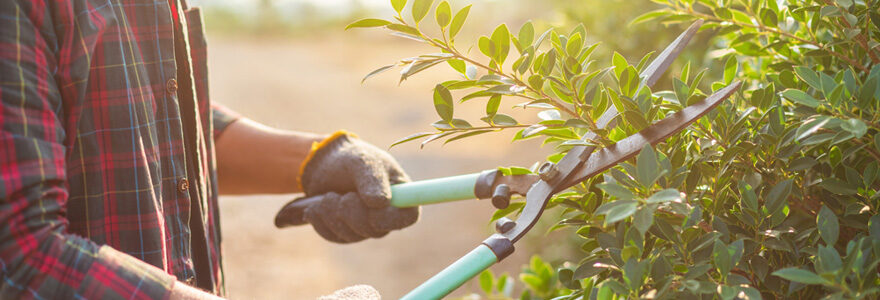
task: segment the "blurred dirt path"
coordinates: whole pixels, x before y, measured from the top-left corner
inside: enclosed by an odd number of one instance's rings
[[[360,86],[361,77],[376,67],[394,62],[398,58],[413,56],[431,51],[409,41],[347,32],[328,37],[280,41],[233,38],[210,38],[209,58],[212,99],[256,120],[278,128],[329,133],[342,128],[358,133],[362,138],[382,147],[412,133],[429,130],[429,124],[436,120],[431,99],[431,89],[434,83],[454,78],[452,71],[427,70],[398,87],[395,70],[381,75]],[[478,244],[491,232],[488,220],[494,210],[488,202],[470,201],[424,207],[422,218],[416,225],[383,238],[350,245],[338,245],[324,241],[308,227],[279,230],[273,227],[272,220],[278,208],[294,196],[221,197],[221,214],[227,289],[232,299],[312,299],[349,285],[372,284],[388,299],[398,298]],[[485,135],[446,145],[432,144],[419,151],[417,143],[408,143],[390,150],[415,180],[475,172],[503,165],[528,166],[542,158],[547,151],[535,151],[539,146],[534,142],[510,144],[511,132]],[[485,102],[475,100],[456,106],[456,115],[477,123]],[[494,268],[498,271],[516,271],[530,254],[521,251]],[[455,294],[459,295],[479,290],[472,281]],[[505,102],[502,107],[509,107],[517,102]]]

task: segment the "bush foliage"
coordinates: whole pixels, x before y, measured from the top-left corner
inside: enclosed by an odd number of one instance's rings
[[[626,162],[553,197],[550,204],[563,210],[553,229],[567,229],[580,237],[581,254],[556,267],[535,257],[518,277],[522,288],[514,289],[513,278],[483,273],[479,282],[489,298],[562,299],[684,298],[689,299],[876,298],[880,289],[878,270],[880,262],[880,134],[880,64],[878,0],[668,0],[652,0],[663,7],[634,19],[632,23],[671,24],[704,20],[700,34],[711,36],[710,57],[724,67],[708,70],[687,62],[665,89],[640,88],[640,72],[651,58],[651,52],[636,62],[615,53],[609,63],[589,59],[599,44],[586,44],[588,29],[578,25],[571,30],[553,28],[540,32],[529,22],[514,31],[504,23],[473,43],[478,55],[460,51],[455,39],[470,13],[470,6],[453,10],[447,1],[414,0],[406,11],[407,0],[390,1],[397,14],[392,20],[364,19],[348,27],[383,27],[396,35],[433,46],[439,52],[404,59],[370,73],[368,77],[399,66],[401,81],[435,65],[448,64],[462,77],[435,85],[432,99],[440,120],[433,124],[434,131],[415,134],[399,141],[451,141],[506,130],[517,130],[514,140],[540,138],[556,152],[547,159],[557,161],[574,145],[609,145],[739,79],[745,87],[733,98],[679,134]],[[456,101],[485,101],[486,110],[479,126],[454,116]],[[505,99],[521,99],[512,109],[534,109],[541,122],[523,124],[500,110]],[[621,112],[615,128],[597,129],[594,121],[611,105]],[[432,21],[439,26],[439,34],[429,34],[418,25]],[[515,203],[493,217],[516,213],[523,206]],[[599,134],[595,140],[580,140],[588,130]]]

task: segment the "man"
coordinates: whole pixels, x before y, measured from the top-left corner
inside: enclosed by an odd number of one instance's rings
[[[217,194],[304,193],[308,196],[323,195],[324,201],[306,210],[306,216],[320,235],[333,242],[348,243],[381,236],[416,222],[418,210],[389,208],[390,184],[409,180],[391,156],[343,131],[329,136],[274,130],[209,104],[205,44],[199,11],[178,0],[0,0],[0,221],[0,298],[78,299],[209,298],[223,293]]]

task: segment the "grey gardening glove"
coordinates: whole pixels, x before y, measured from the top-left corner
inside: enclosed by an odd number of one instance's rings
[[[405,228],[416,222],[419,215],[419,208],[398,208],[390,206],[391,189],[389,185],[409,181],[409,178],[391,155],[384,151],[344,132],[339,132],[318,144],[302,167],[300,182],[306,197],[319,196],[324,197],[321,201],[306,208],[304,217],[322,237],[330,241],[340,243],[351,243],[370,238],[382,237],[392,230]]]

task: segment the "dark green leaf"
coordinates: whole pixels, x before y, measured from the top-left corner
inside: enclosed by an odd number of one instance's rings
[[[778,183],[773,187],[767,195],[765,199],[765,205],[770,215],[774,214],[778,210],[782,209],[787,202],[787,199],[791,192],[793,182],[792,178]]]
[[[743,205],[748,209],[753,212],[758,210],[758,205],[756,193],[752,187],[744,181],[740,181],[738,186]]]
[[[451,94],[447,88],[440,84],[435,86],[434,93],[434,103],[435,109],[441,118],[446,121],[450,121],[453,116],[453,100]]]
[[[810,86],[817,90],[822,90],[821,82],[819,77],[816,72],[811,69],[807,67],[802,66],[794,67],[795,72],[799,78]]]
[[[792,89],[788,89],[782,92],[782,96],[796,103],[801,104],[813,108],[817,107],[820,104],[818,100],[806,93],[800,90]]]
[[[662,203],[674,201],[675,202],[681,202],[682,198],[681,199],[681,194],[678,190],[674,189],[665,189],[656,193],[655,193],[645,200],[648,203]]]
[[[634,215],[633,220],[633,224],[636,228],[641,234],[645,234],[650,228],[653,224],[654,215],[655,207],[650,205],[646,205],[639,208],[638,210]]]
[[[636,178],[640,184],[646,187],[652,187],[660,173],[660,168],[655,151],[650,144],[644,147],[638,155],[636,163],[637,167]]]
[[[853,134],[856,139],[859,139],[866,134],[868,129],[866,124],[860,119],[853,118],[845,121],[841,123],[841,129],[845,130]]]
[[[608,194],[622,200],[631,200],[635,197],[632,192],[624,187],[616,183],[609,183],[605,182],[607,183],[603,183],[596,185],[596,186],[604,191]]]
[[[811,284],[822,284],[826,283],[826,280],[814,273],[809,271],[797,268],[786,268],[784,269],[778,270],[772,273],[772,275],[780,277],[787,280],[801,283],[810,285]]]
[[[605,215],[605,227],[628,217],[635,213],[638,202],[634,200],[616,200],[602,205],[596,210],[595,214],[600,215]]]
[[[486,112],[487,116],[494,116],[497,112],[500,105],[501,100],[502,96],[500,95],[494,95],[489,98],[489,99],[487,103]]]
[[[842,181],[836,178],[825,178],[819,185],[829,191],[836,194],[841,195],[850,195],[854,194],[858,192],[856,187],[844,181]]]
[[[834,245],[837,241],[839,233],[839,225],[837,217],[828,207],[823,205],[819,212],[817,216],[817,228],[821,237],[825,241],[826,245]]]

